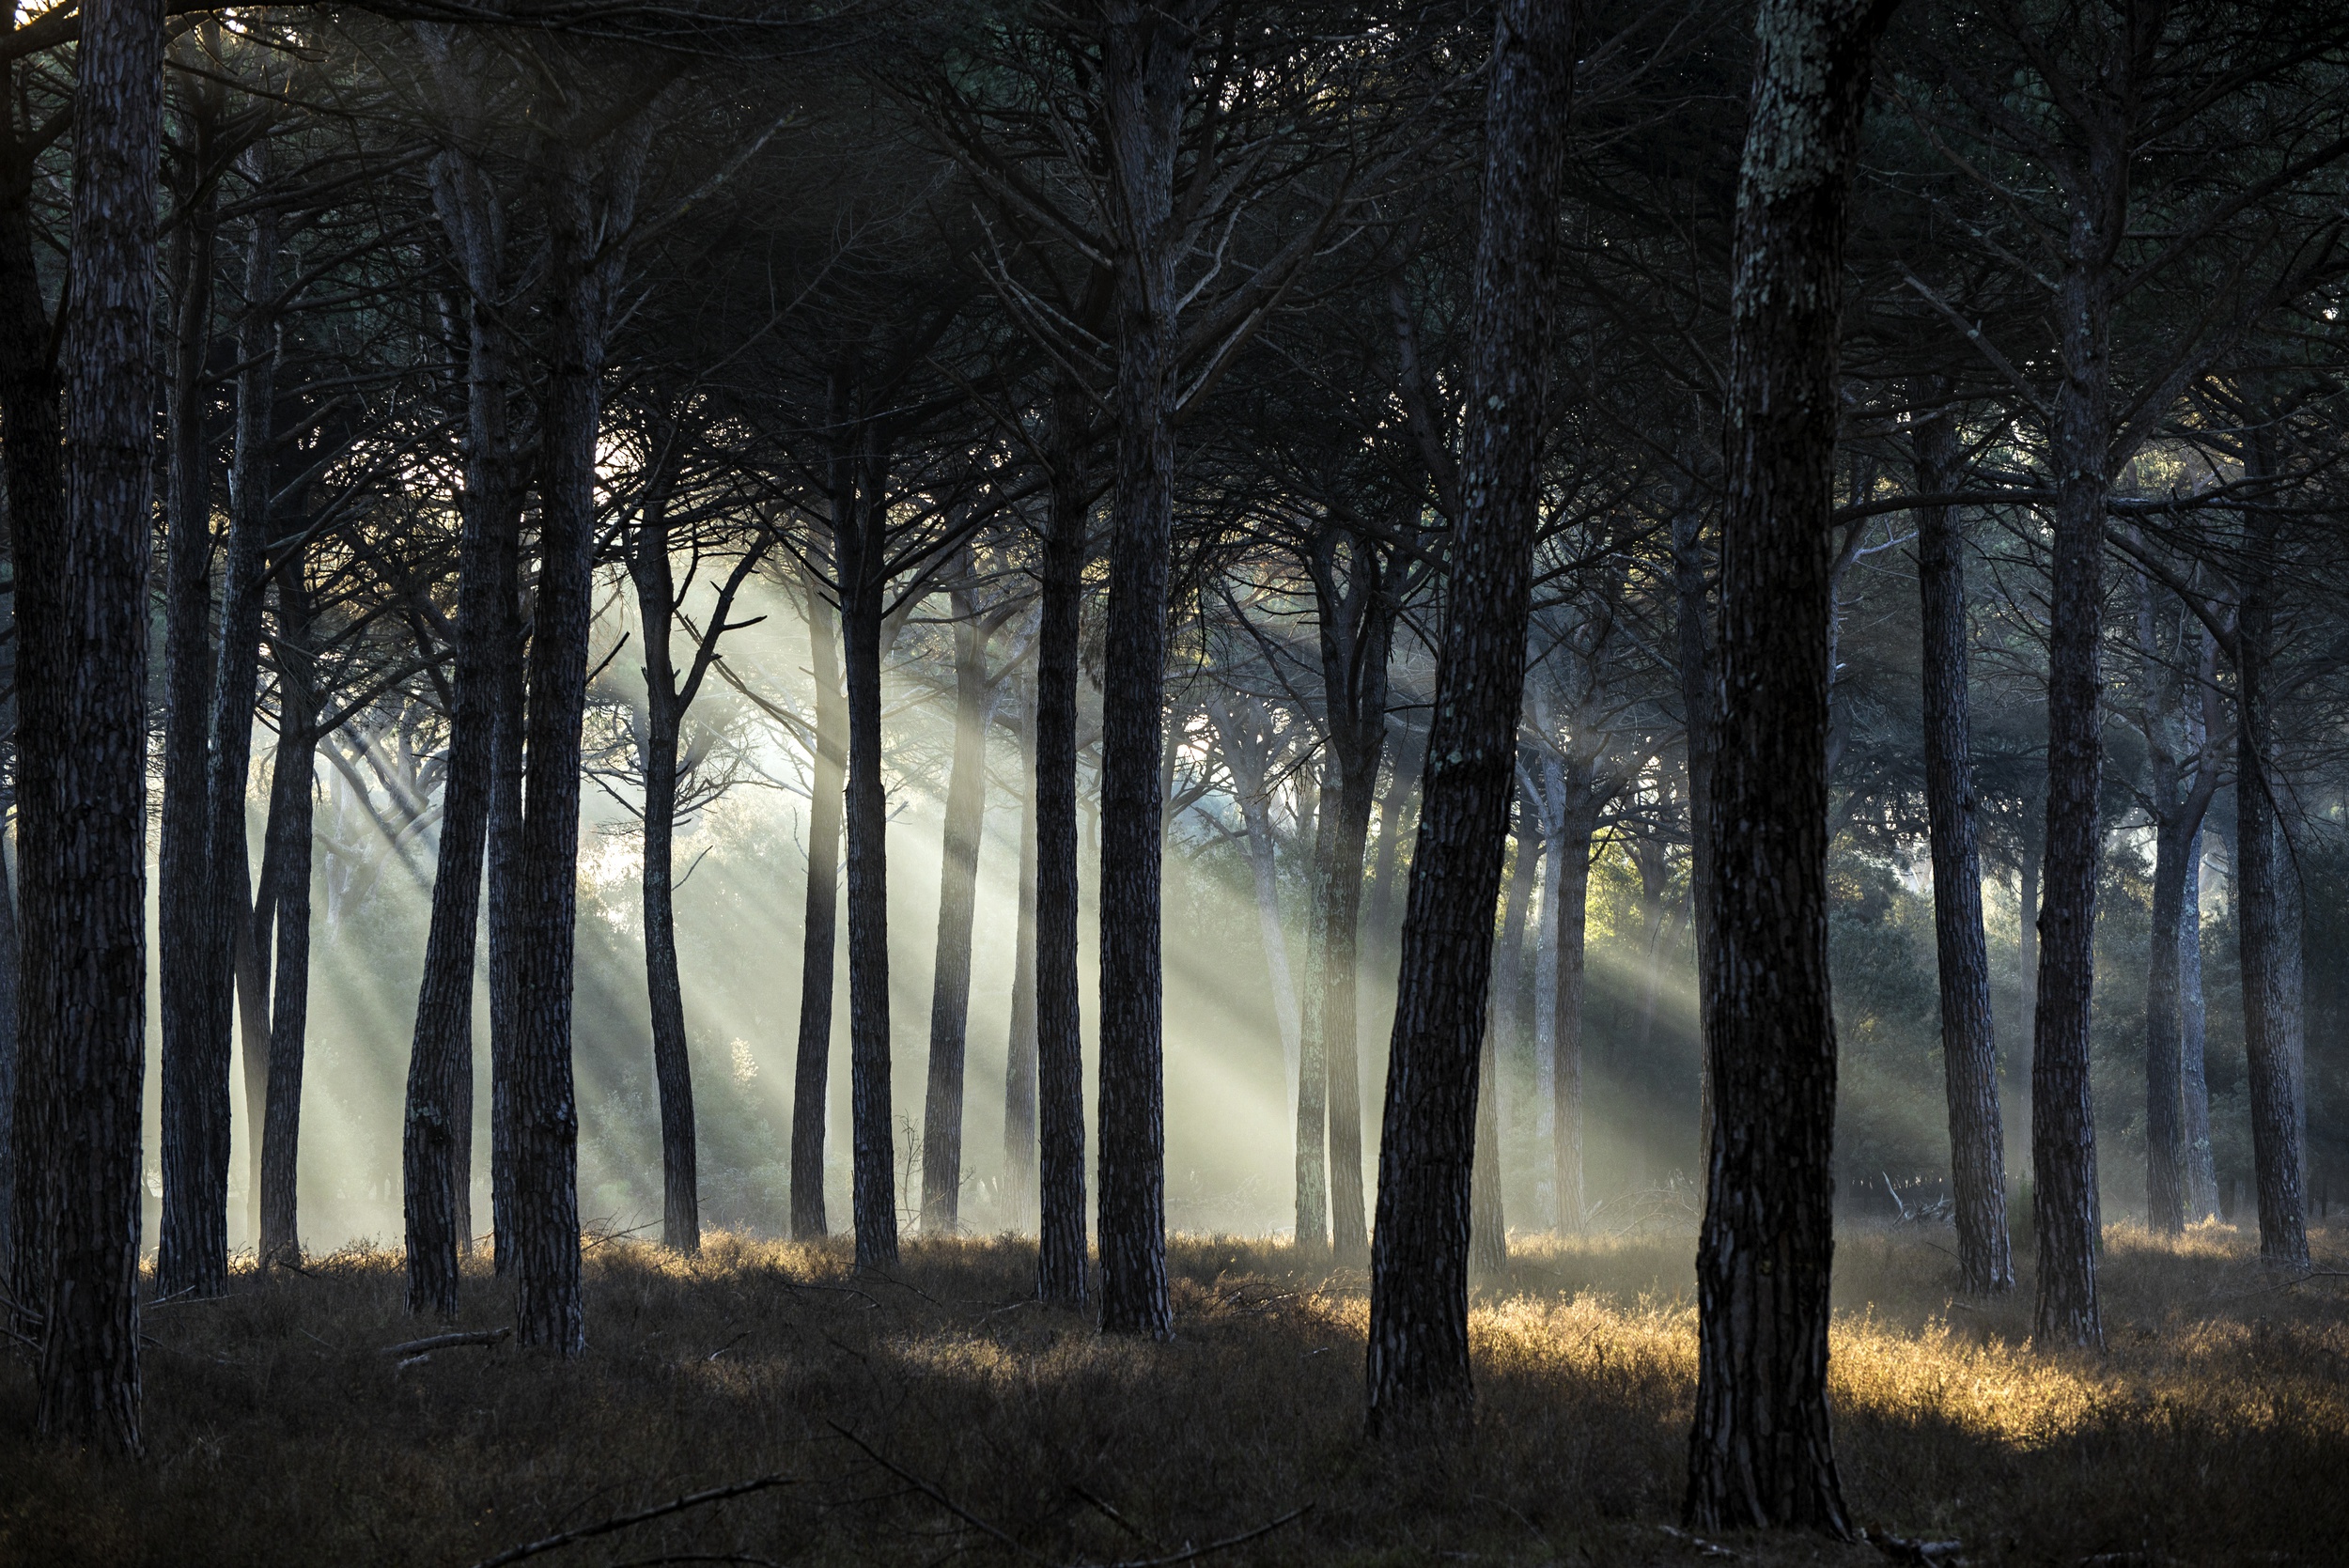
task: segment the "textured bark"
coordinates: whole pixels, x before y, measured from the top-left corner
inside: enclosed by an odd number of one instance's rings
[[[144,879],[147,577],[153,438],[150,365],[156,186],[162,117],[163,7],[154,0],[91,0],[83,7],[75,93],[68,314],[63,343],[66,504],[62,517],[16,510],[22,721],[19,789],[24,996],[18,1130],[37,1157],[39,1336],[37,1422],[43,1433],[133,1452],[139,1447],[140,1115],[144,1053]]]
[[[959,1228],[964,1086],[972,937],[978,862],[984,825],[988,731],[998,690],[987,680],[985,642],[968,590],[954,595],[956,669],[956,732],[944,813],[940,904],[936,939],[924,1124],[923,1230],[949,1235]]]
[[[1083,389],[1065,380],[1055,386],[1048,433],[1049,517],[1040,552],[1034,796],[1035,832],[1035,995],[1039,1212],[1038,1296],[1047,1302],[1082,1303],[1088,1295],[1085,1202],[1085,1147],[1079,974],[1080,890],[1076,776],[1081,617],[1090,499]]]
[[[1180,227],[1174,214],[1174,171],[1203,0],[1166,5],[1108,0],[1101,50],[1110,202],[1119,241],[1114,312],[1117,352],[1115,480],[1112,517],[1110,598],[1104,645],[1101,815],[1097,1234],[1102,1273],[1100,1310],[1103,1329],[1164,1338],[1173,1333],[1164,1253],[1160,757],[1171,551]]]
[[[2210,1110],[2205,1066],[2205,1016],[2202,979],[2201,896],[2201,840],[2199,832],[2189,842],[2186,854],[2177,939],[2180,945],[2181,1068],[2180,1074],[2186,1219],[2195,1223],[2218,1217],[2219,1208],[2210,1129]]]
[[[502,581],[502,556],[520,526],[506,412],[510,347],[499,309],[503,270],[502,233],[486,179],[464,154],[444,150],[431,167],[435,205],[467,292],[467,411],[450,732],[431,908],[407,1078],[402,1150],[408,1305],[411,1311],[453,1317],[458,1310],[459,1258],[467,1242],[473,1067],[472,1006],[483,876],[492,797],[500,689],[514,653],[508,639],[509,591]]]
[[[1922,650],[1924,762],[1934,878],[1937,972],[1955,1219],[1962,1290],[1978,1295],[2003,1293],[2014,1285],[2004,1188],[2003,1138],[1982,902],[1976,801],[1971,765],[1968,633],[1961,530],[1950,506],[1927,506],[1916,512]],[[1927,414],[1915,425],[1914,480],[1919,494],[1946,494],[1958,484],[1959,452],[1954,418],[1945,411]]]
[[[13,581],[12,629],[21,635],[23,595],[40,592],[31,568],[44,560],[53,568],[62,561],[66,504],[59,375],[48,349],[52,328],[34,253],[32,200],[37,147],[20,141],[13,117],[0,116],[0,463],[5,465]],[[31,1311],[46,1288],[46,1258],[40,1237],[41,1160],[38,1153],[42,1113],[39,1105],[20,1106],[19,1086],[29,1080],[22,1068],[28,1053],[40,1046],[27,1034],[37,1017],[19,929],[10,929],[8,1075],[0,1083],[7,1134],[0,1138],[0,1287],[24,1310],[8,1315],[24,1331],[32,1331]],[[17,665],[19,693],[11,718],[21,736],[30,711],[23,688],[26,656],[20,653]],[[40,758],[23,758],[14,803],[23,802],[24,772],[39,770]]]
[[[490,1021],[490,1187],[495,1270],[501,1277],[511,1273],[515,1251],[505,1244],[515,1225],[513,1111],[519,1034],[515,922],[521,851],[526,722],[526,634],[520,590],[521,545],[518,528],[507,531],[495,548],[497,601],[505,615],[492,739],[491,795],[487,837],[488,876],[485,893]]]
[[[2101,1234],[2089,1057],[2094,903],[2100,863],[2101,715],[2097,702],[2105,516],[2111,435],[2110,338],[2114,257],[2125,225],[2127,150],[2118,127],[2101,119],[2081,127],[2087,140],[2056,299],[2062,376],[2057,391],[2049,463],[2058,477],[2053,529],[2047,696],[2047,786],[2032,1063],[2032,1138],[2037,1276],[2033,1340],[2044,1347],[2102,1344],[2095,1264]]]
[[[275,943],[265,1102],[257,1141],[260,1145],[258,1254],[264,1265],[301,1262],[298,1184],[301,1100],[306,1046],[317,706],[308,664],[312,613],[298,552],[276,567],[278,601],[273,650],[280,689],[279,742],[272,765],[270,842],[264,857],[274,869],[264,880],[264,896],[273,898],[270,925]]]
[[[1698,890],[1710,885],[1713,656],[1709,607],[1710,595],[1703,542],[1703,515],[1694,480],[1677,499],[1671,520],[1676,631],[1676,667],[1685,723],[1691,846],[1691,887]],[[1698,1155],[1701,1169],[1710,1165],[1715,1122],[1715,1096],[1709,1060],[1700,1053]],[[1692,909],[1699,983],[1699,1012],[1708,992],[1712,945],[1710,910],[1702,895],[1695,895]]]
[[[1331,811],[1317,812],[1309,871],[1307,966],[1309,985],[1299,1008],[1299,1054],[1295,1100],[1294,1151],[1295,1243],[1308,1256],[1320,1257],[1329,1249],[1327,1137],[1329,1107],[1329,1081],[1325,1007],[1328,990],[1321,979],[1332,880]],[[1325,780],[1321,794],[1327,799],[1334,781]]]
[[[585,1349],[576,1175],[578,1119],[570,1054],[581,744],[592,613],[596,454],[606,327],[626,249],[596,237],[628,232],[650,129],[641,117],[612,134],[602,180],[592,179],[584,152],[552,132],[545,152],[544,192],[551,236],[550,365],[541,398],[540,491],[541,560],[528,673],[525,796],[514,893],[516,1032],[509,1104],[517,1340],[575,1356]]]
[[[1690,1439],[1687,1518],[1698,1528],[1808,1527],[1837,1537],[1849,1534],[1832,1448],[1827,1384],[1836,1048],[1827,949],[1828,642],[1833,613],[1832,540],[1843,257],[1850,185],[1875,39],[1891,8],[1878,0],[1764,0],[1733,250],[1710,834],[1713,954],[1703,1030],[1715,1089],[1716,1121],[1698,1258],[1698,1389]]]
[[[161,1079],[160,1157],[163,1189],[156,1287],[160,1296],[218,1295],[226,1289],[226,1209],[230,1141],[228,1004],[211,913],[210,724],[214,717],[215,650],[210,633],[212,532],[204,370],[209,346],[217,234],[213,192],[203,166],[210,160],[210,116],[190,116],[189,179],[182,183],[185,212],[171,253],[173,334],[167,443],[165,624],[166,696],[162,819],[158,857]]]
[[[812,766],[801,999],[797,1039],[791,1154],[791,1231],[796,1239],[814,1239],[827,1234],[824,1162],[839,890],[839,857],[847,761],[847,718],[838,665],[836,611],[810,579],[804,585],[815,690],[816,744]],[[835,485],[834,516],[847,504]]]
[[[1498,14],[1486,114],[1486,153],[1479,238],[1471,282],[1461,512],[1451,540],[1449,606],[1440,638],[1421,814],[1405,922],[1380,1149],[1366,1380],[1370,1431],[1465,1406],[1470,1394],[1466,1303],[1472,1157],[1493,924],[1517,760],[1556,248],[1555,219],[1576,51],[1572,7],[1507,0]]]
[[[1004,1165],[1003,1209],[1019,1224],[1034,1215],[1035,1203],[1037,1060],[1036,989],[1036,815],[1034,782],[1036,747],[1034,686],[1022,681],[1018,690],[1021,823],[1019,844],[1017,924],[1003,1124]]]
[[[2274,757],[2273,682],[2275,521],[2273,513],[2247,514],[2235,651],[2237,684],[2235,879],[2247,1069],[2262,1261],[2271,1265],[2305,1269],[2309,1265],[2300,1101],[2301,1014],[2295,874],[2279,818],[2284,787]],[[2272,474],[2263,449],[2252,467]]]

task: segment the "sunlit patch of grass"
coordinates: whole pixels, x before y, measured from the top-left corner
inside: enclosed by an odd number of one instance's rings
[[[398,1255],[355,1248],[268,1279],[244,1268],[228,1298],[148,1313],[148,1458],[132,1467],[59,1453],[28,1441],[30,1380],[20,1367],[0,1378],[0,1563],[470,1563],[515,1543],[750,1475],[785,1474],[792,1484],[562,1549],[569,1564],[639,1563],[692,1555],[785,1562],[1109,1562],[1163,1556],[1311,1509],[1228,1560],[1696,1562],[1699,1549],[1660,1528],[1676,1520],[1695,1369],[1692,1245],[1686,1235],[1526,1242],[1471,1311],[1477,1419],[1438,1438],[1373,1446],[1361,1432],[1367,1281],[1262,1240],[1184,1235],[1169,1247],[1177,1338],[1165,1345],[1100,1336],[1087,1316],[1034,1303],[1032,1244],[1010,1239],[911,1240],[897,1269],[858,1272],[845,1240],[803,1245],[717,1234],[690,1260],[637,1238],[598,1239],[587,1251],[590,1353],[575,1364],[507,1349],[446,1351],[402,1369],[382,1349],[435,1328],[406,1314]],[[2232,1229],[2167,1239],[2116,1228],[2103,1260],[2109,1349],[2044,1356],[2029,1344],[2029,1290],[1994,1302],[1956,1297],[1944,1236],[1859,1231],[1839,1243],[1831,1372],[1841,1460],[1855,1517],[1871,1527],[1965,1540],[1975,1561],[2074,1562],[2092,1553],[2156,1550],[2181,1561],[2332,1561],[2349,1525],[2349,1335],[2341,1280],[2276,1275]],[[1730,1545],[1753,1562],[1878,1561],[1868,1549],[1756,1538]],[[463,1326],[492,1326],[507,1314],[506,1288],[478,1258],[466,1265]]]

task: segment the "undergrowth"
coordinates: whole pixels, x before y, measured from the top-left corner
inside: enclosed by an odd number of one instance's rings
[[[132,1463],[61,1452],[30,1439],[31,1378],[20,1361],[0,1379],[0,1562],[35,1564],[474,1564],[524,1544],[728,1483],[776,1475],[780,1483],[582,1540],[528,1560],[562,1568],[672,1562],[1139,1563],[1251,1535],[1207,1555],[1214,1563],[1517,1561],[1532,1563],[1882,1562],[1875,1549],[1787,1536],[1700,1541],[1675,1533],[1695,1355],[1688,1238],[1520,1245],[1505,1285],[1480,1295],[1471,1325],[1479,1399],[1470,1427],[1376,1446],[1361,1436],[1364,1277],[1301,1268],[1290,1249],[1268,1242],[1184,1237],[1171,1248],[1177,1336],[1163,1345],[1101,1337],[1084,1316],[1031,1302],[1032,1247],[1011,1239],[914,1242],[895,1271],[854,1272],[845,1245],[797,1246],[718,1235],[691,1262],[632,1240],[600,1243],[588,1253],[590,1352],[573,1364],[507,1346],[446,1348],[407,1366],[384,1348],[441,1329],[406,1314],[397,1254],[350,1250],[267,1279],[246,1270],[225,1299],[160,1305],[146,1313],[147,1455]],[[2333,1562],[2349,1538],[2349,1249],[2324,1238],[2314,1276],[2264,1271],[2233,1231],[2207,1230],[2176,1244],[2115,1231],[2103,1267],[2109,1344],[2102,1355],[2038,1355],[2028,1346],[2029,1288],[1997,1303],[1952,1298],[1953,1264],[1917,1232],[1849,1234],[1839,1249],[1833,1363],[1840,1461],[1855,1522],[1901,1536],[1959,1540],[1974,1563]],[[506,1287],[469,1263],[459,1327],[492,1328],[505,1317]]]

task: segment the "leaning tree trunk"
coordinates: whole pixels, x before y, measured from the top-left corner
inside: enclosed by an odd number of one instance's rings
[[[312,614],[299,550],[277,567],[278,606],[273,647],[280,687],[279,741],[272,766],[269,846],[264,858],[275,868],[268,880],[275,900],[272,922],[276,947],[269,1036],[267,1091],[260,1128],[260,1212],[258,1254],[263,1265],[300,1262],[298,1206],[299,1130],[306,1035],[317,713],[308,666]]]
[[[853,1226],[858,1267],[893,1267],[899,1259],[892,1099],[886,847],[887,804],[883,782],[880,672],[885,583],[883,555],[885,459],[869,451],[863,454],[852,524],[838,531],[839,575],[846,677],[848,751],[846,823],[849,976]]]
[[[1439,1410],[1463,1411],[1470,1395],[1466,1317],[1471,1170],[1494,919],[1515,778],[1535,532],[1558,206],[1575,58],[1574,7],[1505,0],[1499,11],[1486,106],[1486,148],[1478,249],[1472,272],[1461,514],[1451,543],[1449,606],[1440,638],[1420,821],[1405,921],[1379,1158],[1367,1360],[1367,1423],[1374,1434]]]
[[[1961,533],[1951,506],[1930,505],[1916,512],[1922,641],[1924,762],[1935,893],[1935,918],[1947,1109],[1962,1290],[1978,1295],[2002,1293],[2015,1285],[2005,1205],[2002,1131],[1982,900],[1968,692],[1968,630]],[[1920,495],[1944,494],[1956,486],[1959,452],[1954,418],[1937,410],[1915,426],[1915,487]]]
[[[964,1088],[972,937],[978,862],[984,824],[988,733],[994,695],[985,676],[985,648],[968,593],[955,595],[956,730],[945,807],[924,1124],[923,1230],[947,1235],[959,1229]]]
[[[215,715],[213,644],[209,626],[212,595],[211,499],[205,419],[210,402],[205,376],[218,231],[210,185],[187,211],[173,247],[173,338],[167,445],[165,622],[166,698],[163,803],[158,862],[161,1077],[160,1157],[163,1189],[156,1285],[159,1296],[218,1295],[226,1289],[226,1197],[230,1141],[228,1009],[225,970],[215,976],[211,899],[209,726]],[[193,118],[191,158],[205,159],[206,121]]]
[[[839,860],[847,759],[847,718],[840,682],[836,614],[810,576],[804,583],[815,691],[815,747],[812,761],[801,997],[796,1048],[790,1190],[792,1234],[795,1239],[816,1239],[827,1234],[824,1163],[839,891]]]
[[[1097,1226],[1101,1265],[1101,1326],[1106,1330],[1163,1338],[1172,1334],[1164,1235],[1160,767],[1171,558],[1180,228],[1173,210],[1176,163],[1196,36],[1187,16],[1138,0],[1109,0],[1101,43],[1109,173],[1121,241],[1114,309],[1117,346],[1115,489],[1112,503],[1110,598],[1104,647],[1101,811]]]
[[[1034,687],[1024,682],[1018,689],[1021,817],[1014,964],[1003,1124],[1004,1160],[1003,1207],[1005,1217],[1020,1224],[1034,1211],[1035,1188],[1037,1043],[1035,967],[1036,818],[1034,781],[1036,755]]]
[[[1717,650],[1720,695],[1714,717],[1709,834],[1714,955],[1703,1027],[1715,1086],[1716,1121],[1698,1258],[1698,1385],[1689,1448],[1687,1519],[1699,1528],[1809,1527],[1838,1537],[1849,1534],[1832,1448],[1827,1380],[1833,1193],[1832,1143],[1837,1057],[1827,945],[1828,665],[1842,269],[1850,184],[1876,39],[1890,8],[1881,0],[1764,0],[1734,240]]]
[[[150,362],[156,184],[163,117],[163,7],[155,0],[86,0],[77,54],[68,287],[72,303],[64,326],[64,506],[14,510],[20,650],[20,854],[24,982],[18,1135],[37,1157],[39,1335],[37,1424],[43,1433],[134,1452],[139,1447],[140,1130],[145,1025],[144,869],[148,551],[153,444]],[[9,436],[40,427],[42,409],[9,405]]]
[[[2297,932],[2285,929],[2298,904],[2287,883],[2295,875],[2279,826],[2280,771],[2275,765],[2272,706],[2273,574],[2277,529],[2271,514],[2247,514],[2244,582],[2241,585],[2236,641],[2237,707],[2235,875],[2247,1069],[2262,1259],[2267,1265],[2305,1269],[2310,1264],[2296,1072],[2301,1017],[2298,995]]]
[[[1080,883],[1077,815],[1077,713],[1082,577],[1090,505],[1084,425],[1089,409],[1081,387],[1064,379],[1054,389],[1049,433],[1050,511],[1038,571],[1039,618],[1036,652],[1034,772],[1036,1079],[1039,1216],[1038,1296],[1047,1302],[1080,1304],[1087,1298],[1085,1153],[1079,972]]]

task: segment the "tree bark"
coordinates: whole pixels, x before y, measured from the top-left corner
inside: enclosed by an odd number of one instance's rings
[[[1676,666],[1685,723],[1691,845],[1691,889],[1701,890],[1710,885],[1713,654],[1709,608],[1710,596],[1703,542],[1703,515],[1693,476],[1677,499],[1671,520],[1676,629]],[[1700,1053],[1698,1155],[1701,1168],[1710,1166],[1715,1123],[1715,1097],[1709,1060]],[[1700,1014],[1709,990],[1711,943],[1710,912],[1701,892],[1692,892]]]
[[[68,315],[63,344],[65,508],[15,510],[21,649],[20,857],[25,986],[18,1126],[37,1158],[39,1335],[37,1425],[45,1434],[135,1452],[140,1445],[139,1310],[140,1131],[145,1010],[144,879],[147,581],[153,437],[150,365],[156,184],[163,114],[163,8],[153,0],[89,0],[83,8],[74,105]],[[40,409],[9,407],[11,449],[21,415],[38,430]]]
[[[1472,273],[1461,513],[1451,542],[1449,604],[1440,639],[1419,827],[1405,923],[1379,1161],[1366,1376],[1369,1428],[1375,1435],[1424,1415],[1464,1410],[1471,1393],[1466,1328],[1471,1170],[1493,926],[1517,753],[1556,249],[1556,214],[1576,55],[1574,7],[1504,0],[1497,20],[1486,116],[1486,145],[1478,246]]]
[[[1703,1028],[1715,1088],[1716,1122],[1698,1257],[1698,1385],[1689,1450],[1687,1517],[1694,1528],[1808,1527],[1840,1538],[1849,1534],[1832,1448],[1827,1385],[1836,1048],[1827,947],[1828,641],[1833,613],[1832,541],[1843,259],[1850,184],[1876,39],[1892,8],[1884,0],[1764,0],[1734,240],[1715,713],[1709,828],[1714,957]]]
[[[1079,970],[1080,887],[1076,780],[1081,618],[1090,504],[1085,393],[1070,380],[1055,385],[1048,432],[1049,517],[1040,552],[1034,794],[1035,834],[1035,991],[1039,1210],[1038,1296],[1047,1302],[1079,1305],[1088,1298],[1085,1151]]]
[[[816,744],[812,766],[801,1000],[798,1025],[791,1155],[791,1216],[794,1239],[812,1240],[827,1234],[824,1161],[839,892],[839,857],[847,763],[847,720],[838,662],[836,615],[811,576],[803,580],[815,686]],[[834,517],[849,504],[835,484]]]
[[[1108,0],[1102,43],[1108,173],[1119,245],[1114,305],[1117,347],[1115,487],[1112,504],[1110,599],[1104,648],[1101,817],[1097,1234],[1102,1273],[1100,1311],[1103,1330],[1165,1338],[1173,1333],[1164,1253],[1160,758],[1170,573],[1180,230],[1173,213],[1176,162],[1202,2],[1150,6],[1139,0]]]
[[[1576,756],[1562,777],[1566,803],[1560,831],[1550,843],[1551,877],[1557,884],[1558,932],[1553,1014],[1554,1060],[1552,1083],[1553,1179],[1560,1233],[1579,1235],[1587,1224],[1583,1094],[1587,957],[1587,914],[1591,845],[1596,830],[1599,810],[1593,758]]]
[[[972,928],[986,798],[987,738],[996,692],[986,678],[986,645],[970,594],[964,589],[954,595],[956,669],[956,730],[944,814],[940,904],[936,940],[924,1127],[923,1230],[950,1235],[959,1229],[964,1088]]]
[[[2237,690],[2235,878],[2247,1068],[2262,1262],[2274,1266],[2306,1269],[2310,1263],[2298,1103],[2301,1029],[2295,875],[2279,821],[2282,783],[2275,761],[2272,703],[2273,586],[2277,530],[2273,513],[2247,513],[2235,650]],[[2262,451],[2251,466],[2272,474]]]
[[[1294,1170],[1296,1246],[1308,1257],[1321,1258],[1329,1250],[1329,1180],[1327,1139],[1330,1108],[1326,1006],[1330,988],[1323,974],[1333,875],[1332,811],[1317,812],[1309,871],[1307,968],[1309,984],[1299,1010],[1299,1053],[1295,1101]],[[1321,795],[1329,797],[1332,781],[1325,781]]]
[[[230,1146],[229,1017],[226,970],[215,961],[225,949],[213,931],[210,727],[215,717],[215,644],[210,633],[212,529],[204,371],[209,349],[217,239],[214,194],[209,173],[211,116],[191,116],[185,209],[171,257],[173,335],[167,446],[165,626],[166,693],[163,803],[158,865],[162,1105],[160,1129],[163,1201],[156,1289],[161,1296],[221,1295],[226,1288],[226,1204]]]
[[[1976,1295],[2002,1294],[2014,1285],[2005,1201],[2002,1128],[1982,903],[1976,802],[1972,773],[1968,669],[1968,655],[1962,534],[1952,507],[1925,506],[1916,512],[1923,670],[1922,720],[1926,790],[1934,875],[1936,939],[1955,1221],[1962,1290]],[[1947,494],[1959,480],[1959,446],[1954,419],[1947,411],[1934,411],[1914,425],[1914,482],[1920,495]],[[1922,389],[1929,397],[1940,394],[1936,384]]]
[[[302,557],[299,551],[277,566],[278,599],[274,650],[280,687],[279,740],[272,765],[269,860],[274,870],[264,881],[264,895],[275,898],[271,923],[276,947],[268,1042],[268,1077],[260,1131],[260,1207],[258,1254],[263,1265],[301,1261],[298,1204],[299,1133],[306,1034],[317,706],[309,668],[312,613]]]
[[[2217,1217],[2219,1209],[2210,1130],[2210,1110],[2205,1065],[2205,1017],[2202,975],[2201,897],[2201,837],[2199,831],[2189,840],[2186,852],[2178,934],[2180,949],[2182,1137],[2188,1220],[2196,1223]]]
[[[1006,1215],[1021,1224],[1034,1212],[1035,1189],[1037,1089],[1036,938],[1037,829],[1034,788],[1035,741],[1035,702],[1033,683],[1021,681],[1018,688],[1021,827],[1019,841],[1017,924],[1003,1125],[1004,1162],[1003,1206]]]
[[[1516,857],[1502,902],[1500,947],[1494,965],[1489,1021],[1482,1047],[1472,1181],[1470,1280],[1497,1281],[1506,1272],[1507,1253],[1501,1160],[1502,1120],[1499,1071],[1500,1048],[1503,1040],[1514,1048],[1521,1038],[1519,1003],[1526,990],[1523,983],[1524,928],[1534,888],[1538,850],[1532,825],[1535,813],[1531,796],[1521,791]]]
[[[485,893],[490,1024],[490,1194],[495,1272],[502,1277],[512,1273],[516,1250],[506,1243],[516,1234],[514,1112],[519,1045],[518,942],[517,931],[525,773],[527,635],[520,586],[521,553],[518,516],[494,545],[496,599],[503,613],[500,673],[494,694],[490,814],[487,830],[488,876]]]

